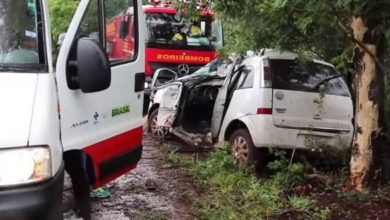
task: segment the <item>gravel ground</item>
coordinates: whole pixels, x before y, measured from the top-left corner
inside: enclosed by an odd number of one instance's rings
[[[163,143],[144,134],[144,145],[143,156],[136,169],[121,177],[107,185],[112,194],[112,197],[103,199],[94,200],[92,206],[92,219],[97,220],[109,220],[113,219],[117,220],[140,219],[176,219],[181,220],[194,219],[190,212],[191,198],[198,196],[192,179],[184,170],[173,167],[163,161],[160,147]],[[72,220],[77,219],[73,212],[64,213],[64,220]],[[66,186],[70,183],[65,183]]]

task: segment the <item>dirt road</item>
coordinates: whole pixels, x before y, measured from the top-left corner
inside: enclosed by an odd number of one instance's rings
[[[164,143],[153,139],[147,135],[144,135],[144,147],[142,159],[136,169],[113,182],[107,185],[113,196],[105,199],[94,200],[92,206],[92,219],[97,220],[109,220],[113,219],[117,220],[138,219],[176,219],[180,220],[193,219],[193,217],[190,213],[190,199],[196,197],[197,193],[193,185],[192,178],[183,170],[171,166],[163,161],[163,156],[160,150],[160,146]],[[65,220],[72,220],[77,219],[72,212],[64,213]]]

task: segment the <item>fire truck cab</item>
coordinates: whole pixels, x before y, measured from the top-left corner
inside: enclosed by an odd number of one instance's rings
[[[222,47],[223,41],[222,22],[216,18],[215,13],[211,11],[208,4],[203,5],[199,3],[198,8],[200,14],[200,18],[194,21],[190,21],[180,14],[173,3],[169,2],[163,2],[159,0],[152,0],[149,5],[142,6],[146,19],[146,31],[145,66],[146,84],[144,110],[148,110],[149,96],[150,92],[149,84],[151,83],[154,72],[160,68],[168,68],[176,72],[182,76],[192,73],[212,60],[217,56],[216,49]],[[107,37],[109,53],[116,56],[128,56],[136,40],[134,37],[133,16],[133,9],[129,8],[126,14],[119,14],[106,24],[109,31]],[[183,1],[178,3],[185,4]],[[183,8],[187,7],[184,4]]]
[[[8,220],[33,219],[62,219],[62,194],[64,178],[64,168],[70,174],[74,186],[77,185],[77,190],[89,194],[89,186],[100,186],[135,168],[142,154],[142,107],[145,76],[144,71],[144,25],[139,22],[144,20],[141,1],[133,0],[81,0],[65,36],[55,66],[53,61],[50,23],[47,0],[28,0],[24,1],[2,0],[0,4],[0,90],[0,219]],[[130,7],[134,8],[132,22],[134,41],[130,52],[123,56],[117,56],[106,52],[110,50],[108,36],[111,30],[104,24],[120,13],[125,14]]]

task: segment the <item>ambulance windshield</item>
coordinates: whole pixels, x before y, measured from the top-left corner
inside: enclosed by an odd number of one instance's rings
[[[220,21],[216,20],[211,16],[202,16],[200,20],[194,22],[190,22],[183,18],[179,18],[175,14],[167,13],[146,13],[146,19],[148,34],[148,38],[147,42],[149,47],[180,49],[188,49],[211,50],[222,47],[222,26]]]
[[[45,61],[45,57],[43,41],[42,26],[43,24],[40,9],[40,4],[39,0],[0,0],[0,71],[27,71],[33,68],[40,68],[44,67]]]

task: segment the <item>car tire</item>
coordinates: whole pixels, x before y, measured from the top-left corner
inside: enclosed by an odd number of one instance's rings
[[[168,134],[168,129],[164,128],[158,128],[156,127],[158,111],[160,109],[156,108],[158,109],[153,110],[149,116],[148,119],[148,130],[153,136],[158,137],[165,138]]]
[[[250,133],[247,129],[240,128],[233,132],[229,139],[230,146],[229,150],[233,157],[236,163],[245,166],[249,166],[254,165],[257,171],[258,170],[265,165],[267,157],[267,149],[263,148],[258,148],[254,146]]]

